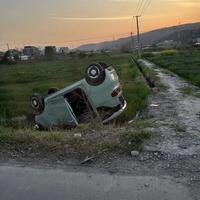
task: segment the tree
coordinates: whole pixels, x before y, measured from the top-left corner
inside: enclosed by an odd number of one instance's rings
[[[5,52],[7,53],[5,53],[3,58],[2,61],[3,64],[15,64],[16,62],[16,61],[11,51],[9,50],[7,51]]]

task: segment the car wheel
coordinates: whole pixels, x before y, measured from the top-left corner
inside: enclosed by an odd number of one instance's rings
[[[51,88],[48,90],[48,95],[50,95],[57,92],[58,90],[59,92],[59,89],[55,87]]]
[[[93,64],[89,65],[86,69],[85,78],[88,84],[91,85],[95,86],[99,85],[104,82],[106,74],[105,75],[105,71],[104,67],[99,64]]]
[[[33,94],[30,99],[31,101],[31,107],[34,113],[34,114],[39,115],[44,109],[44,97],[43,97],[39,94]]]

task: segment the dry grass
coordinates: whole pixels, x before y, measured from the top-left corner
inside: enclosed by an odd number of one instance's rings
[[[6,127],[0,127],[0,147],[4,149],[8,148],[9,150],[12,149],[19,152],[24,152],[27,156],[35,154],[36,155],[55,155],[59,157],[63,157],[66,153],[76,155],[91,155],[95,156],[100,155],[104,153],[129,153],[133,150],[142,150],[142,145],[144,141],[150,137],[150,133],[146,132],[142,130],[133,131],[133,128],[131,127],[122,128],[111,125],[105,126],[101,124],[97,124],[95,128],[90,128],[95,125],[87,125],[78,127],[73,130],[56,130],[49,132],[44,132],[28,129],[17,129]]]

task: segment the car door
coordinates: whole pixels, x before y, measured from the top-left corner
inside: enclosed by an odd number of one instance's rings
[[[58,96],[58,97],[48,100],[45,104],[45,109],[42,115],[36,117],[36,122],[37,122],[44,127],[49,128],[57,127],[70,126],[77,126],[78,124],[76,117],[71,107],[67,101],[63,96]]]

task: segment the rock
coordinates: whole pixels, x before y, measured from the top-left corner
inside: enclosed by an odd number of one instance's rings
[[[135,157],[139,156],[140,152],[138,151],[131,151],[131,155],[134,157]]]
[[[154,152],[154,156],[158,156],[158,152]]]
[[[69,149],[70,147],[69,143],[68,145],[67,143],[64,147],[64,149]]]
[[[82,136],[82,134],[80,133],[75,133],[74,136],[76,138],[81,138]]]
[[[144,131],[152,133],[155,132],[155,128],[145,128]]]

